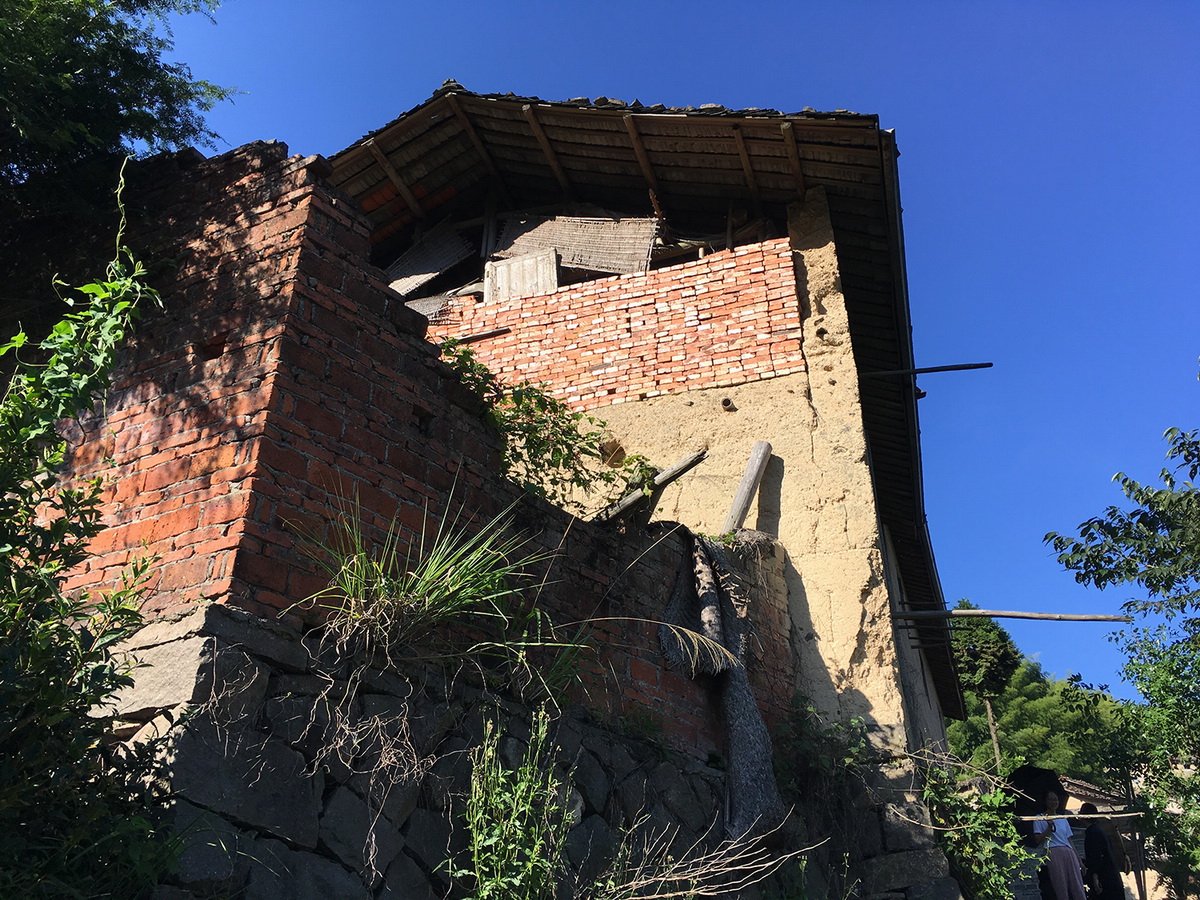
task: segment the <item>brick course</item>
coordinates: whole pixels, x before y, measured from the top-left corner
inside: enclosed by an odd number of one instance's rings
[[[551,293],[504,302],[483,303],[478,296],[455,300],[428,329],[431,339],[464,338],[504,329],[509,332],[473,342],[472,349],[503,381],[545,383],[575,409],[587,409],[691,389],[734,385],[805,371],[800,348],[800,315],[792,253],[788,239],[781,238],[713,254],[702,259],[646,272],[612,276],[565,287]]]

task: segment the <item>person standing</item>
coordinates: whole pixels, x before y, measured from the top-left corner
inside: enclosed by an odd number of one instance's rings
[[[1070,842],[1072,830],[1066,818],[1053,818],[1035,821],[1033,825],[1035,846],[1049,846],[1048,868],[1057,900],[1087,900],[1081,872],[1081,863]],[[1057,816],[1062,799],[1056,791],[1051,790],[1046,794],[1043,811],[1046,816]]]
[[[1085,830],[1084,844],[1088,886],[1091,887],[1093,900],[1122,900],[1124,892],[1113,847],[1111,842],[1100,820],[1092,820]],[[1098,814],[1096,807],[1090,803],[1084,803],[1080,809],[1081,814],[1090,815]]]

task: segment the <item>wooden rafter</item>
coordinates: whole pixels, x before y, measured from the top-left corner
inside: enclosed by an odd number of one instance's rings
[[[796,189],[800,199],[803,200],[806,194],[806,183],[802,168],[796,137],[792,122],[784,121],[780,125],[796,185]]]
[[[388,178],[395,187],[417,218],[425,218],[425,212],[410,189],[404,182],[395,168],[379,146],[372,137],[364,143],[383,170]]]
[[[623,120],[631,141],[632,146],[643,176],[650,190],[657,194],[659,190],[657,179],[643,144],[633,115],[624,115]]]
[[[735,124],[731,127],[741,161],[747,185],[753,200],[756,215],[761,216],[761,194],[742,131],[740,126]]]
[[[534,107],[530,104],[523,104],[522,109],[524,116],[529,123],[547,161],[566,196],[570,196],[572,192],[570,183],[538,119]]]
[[[495,180],[505,206],[512,206],[504,181],[492,157],[469,116],[456,95],[452,93],[445,98],[455,117],[462,127],[490,174]]]

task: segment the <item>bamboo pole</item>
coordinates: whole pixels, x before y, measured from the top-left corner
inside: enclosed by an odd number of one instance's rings
[[[1034,612],[969,609],[952,609],[950,610],[930,610],[892,611],[892,618],[905,619],[943,619],[965,617],[1007,618],[1064,621],[1119,622],[1128,623],[1134,620],[1129,616],[1079,614],[1038,613]]]
[[[653,480],[653,486],[656,490],[665,486],[684,474],[707,457],[707,450],[703,449],[688,455],[672,466],[659,473]],[[626,495],[618,501],[602,510],[594,516],[594,521],[604,522],[617,517],[648,497],[642,490],[635,490]]]

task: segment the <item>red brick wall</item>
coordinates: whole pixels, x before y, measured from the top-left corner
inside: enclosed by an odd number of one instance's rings
[[[154,179],[154,166],[143,169],[141,191],[130,198],[150,225],[133,241],[178,263],[158,275],[166,308],[148,313],[120,367],[104,416],[86,419],[72,463],[77,475],[107,477],[104,511],[109,528],[93,545],[95,556],[71,581],[76,588],[110,585],[134,553],[158,555],[148,609],[166,615],[203,600],[232,604],[265,616],[278,615],[322,587],[302,534],[327,540],[341,503],[355,496],[375,534],[395,516],[405,540],[413,540],[450,506],[485,521],[521,494],[499,476],[499,442],[483,422],[478,405],[423,338],[424,320],[407,310],[367,262],[368,238],[363,218],[322,181],[323,160],[286,158],[283,146],[259,144]],[[597,650],[581,663],[581,699],[607,714],[646,710],[678,747],[703,756],[720,746],[721,727],[706,689],[663,667],[654,621],[665,607],[681,554],[679,539],[619,534],[525,496],[514,516],[532,545],[556,552],[536,601],[557,623],[602,618],[589,632]],[[762,671],[763,685],[785,683],[786,657],[776,653]],[[791,690],[763,699],[772,715],[786,709]]]
[[[574,408],[591,408],[690,389],[741,384],[805,370],[800,349],[800,313],[789,239],[783,238],[713,254],[702,259],[648,272],[608,277],[566,287],[545,295],[487,304],[471,297],[460,300],[429,329],[431,338],[464,337],[507,328],[510,332],[472,344],[479,356],[502,380],[547,383]]]

